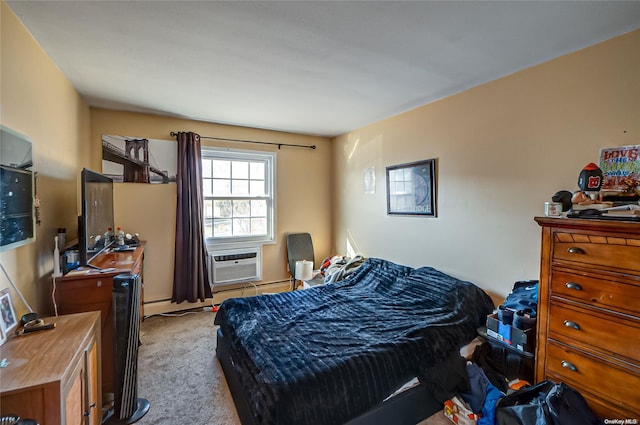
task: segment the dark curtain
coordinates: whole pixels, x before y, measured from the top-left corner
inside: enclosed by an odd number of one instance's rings
[[[204,242],[203,223],[202,167],[201,156],[201,144],[199,135],[191,132],[179,132],[177,136],[178,154],[177,174],[176,178],[177,188],[177,200],[174,277],[172,302],[180,303],[184,301],[195,302],[212,297],[207,270],[207,254]]]

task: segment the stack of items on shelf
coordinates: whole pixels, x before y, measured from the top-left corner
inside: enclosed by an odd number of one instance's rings
[[[563,216],[575,218],[629,221],[640,221],[640,145],[625,146],[601,149],[599,165],[595,163],[589,163],[581,171],[578,178],[578,184],[579,190],[574,192],[563,190],[556,192],[552,197],[552,202],[545,203],[545,216]]]
[[[538,295],[538,280],[517,281],[509,295],[508,295],[503,304],[498,307],[497,311],[487,317],[487,327],[486,332],[487,336],[494,339],[502,342],[520,351],[533,354],[535,345],[536,322]]]

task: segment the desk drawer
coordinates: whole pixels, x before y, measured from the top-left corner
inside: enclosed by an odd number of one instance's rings
[[[611,280],[597,278],[592,275],[586,276],[568,271],[562,270],[555,267],[552,269],[551,296],[568,297],[595,306],[617,310],[625,310],[629,312],[640,314],[640,286]]]
[[[577,233],[567,233],[557,232],[553,246],[553,260],[570,261],[590,265],[602,266],[609,268],[630,270],[636,272],[640,271],[640,239],[636,239],[627,237],[605,236]]]
[[[614,316],[610,316],[602,313],[596,313],[574,307],[561,304],[552,301],[549,313],[549,337],[571,345],[574,340],[592,346],[594,350],[616,357],[624,357],[640,363],[640,351],[637,346],[640,340],[640,321],[624,320]],[[615,323],[615,332],[611,330],[612,323]]]
[[[623,368],[554,342],[550,340],[547,349],[546,369],[552,374],[557,376],[570,385],[580,386],[584,387],[594,394],[598,394],[604,399],[633,411],[640,411],[640,377],[637,369]]]

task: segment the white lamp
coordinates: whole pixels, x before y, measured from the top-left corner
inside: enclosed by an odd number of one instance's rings
[[[313,261],[301,260],[303,261],[296,261],[295,274],[295,280],[306,281],[311,280],[313,275]]]

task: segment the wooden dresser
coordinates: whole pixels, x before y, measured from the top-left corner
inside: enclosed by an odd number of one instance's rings
[[[536,380],[551,379],[557,382],[563,381],[580,391],[596,414],[603,419],[640,419],[640,223],[634,222],[536,217],[535,219],[542,228],[541,269],[539,297],[536,364]]]
[[[56,322],[56,328],[49,330],[42,330],[20,336],[10,336],[8,341],[0,348],[0,356],[7,359],[7,367],[0,369],[0,415],[17,415],[24,419],[34,419],[41,425],[100,425],[102,418],[100,399],[100,315],[97,311],[78,314],[62,316],[44,319],[46,323]]]
[[[144,317],[143,304],[143,264],[145,244],[143,241],[134,251],[112,252],[103,253],[90,262],[101,269],[112,268],[116,269],[107,273],[95,271],[70,272],[66,275],[55,280],[56,289],[54,293],[58,314],[67,314],[91,311],[100,311],[102,326],[102,391],[105,401],[109,401],[110,394],[114,393],[114,337],[113,296],[113,277],[121,273],[139,274],[141,285],[140,291],[141,307],[140,317]]]

